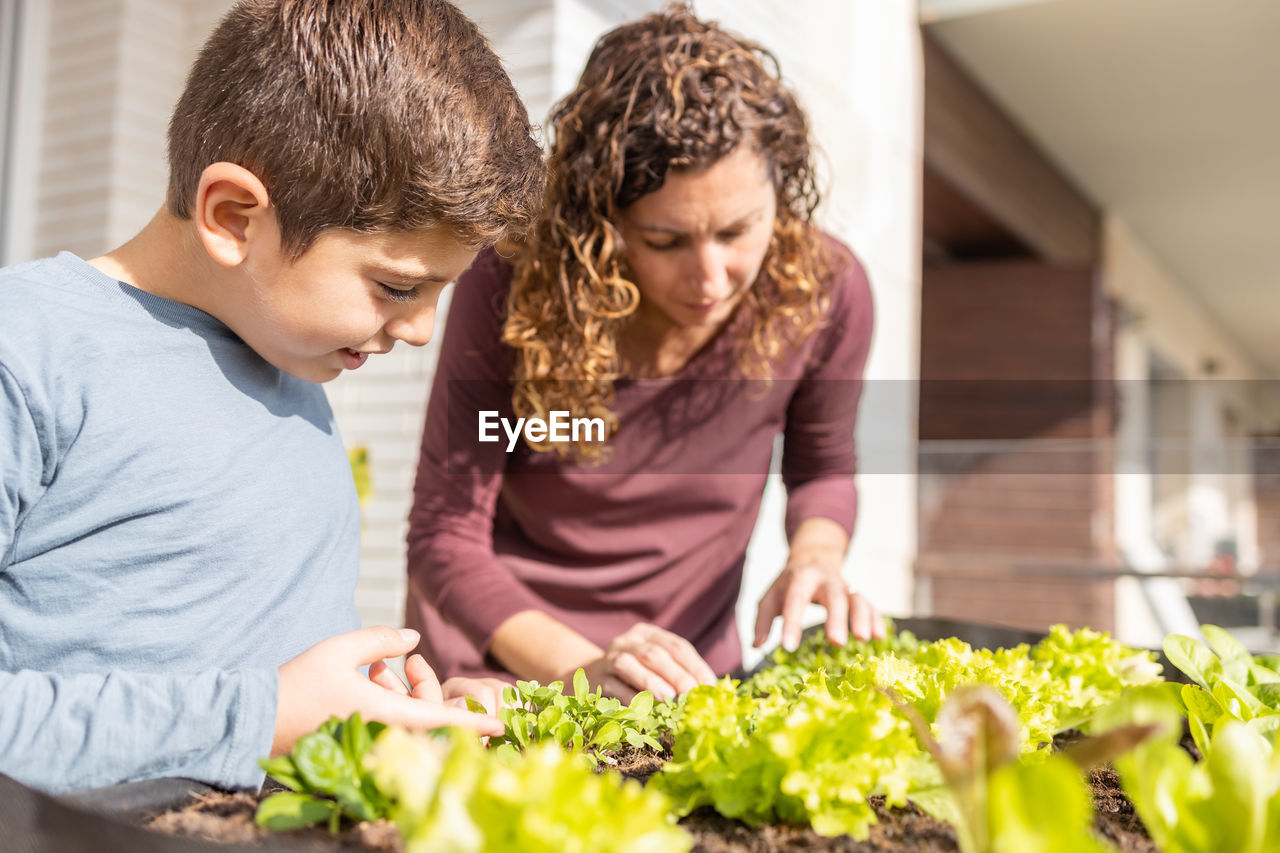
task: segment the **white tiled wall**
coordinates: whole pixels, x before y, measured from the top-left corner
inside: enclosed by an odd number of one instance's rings
[[[188,56],[183,6],[162,0],[53,0],[49,7],[48,46],[34,253],[39,257],[65,248],[90,257],[122,242],[147,222],[162,202],[167,171],[164,136],[170,110],[180,91]]]

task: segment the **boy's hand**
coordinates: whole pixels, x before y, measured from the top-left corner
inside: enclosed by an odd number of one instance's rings
[[[406,660],[404,670],[410,685],[405,684],[384,661],[375,661],[369,668],[369,679],[380,686],[399,694],[442,704],[446,698],[442,690],[442,686],[434,672],[420,654],[414,654]]]
[[[471,697],[484,706],[488,714],[495,715],[505,704],[502,699],[503,689],[514,685],[496,678],[478,678],[454,677],[445,681],[441,686],[443,698],[446,704],[465,708],[465,697]]]
[[[377,626],[334,636],[314,645],[279,668],[279,695],[272,757],[290,752],[296,739],[315,730],[332,715],[345,718],[358,710],[364,719],[414,729],[431,729],[451,725],[471,729],[482,735],[501,735],[504,729],[497,719],[442,704],[438,681],[423,660],[411,673],[406,662],[406,672],[415,688],[407,696],[379,681],[375,682],[362,676],[358,668],[409,652],[418,644],[417,631]],[[376,678],[371,665],[370,678]]]
[[[484,706],[487,714],[493,715],[504,706],[502,699],[503,690],[512,684],[495,678],[481,678],[453,677],[441,684],[430,666],[420,654],[414,654],[405,661],[404,671],[410,685],[405,684],[382,660],[371,665],[369,671],[370,680],[398,694],[425,699],[454,707],[466,708],[466,697],[471,697]]]

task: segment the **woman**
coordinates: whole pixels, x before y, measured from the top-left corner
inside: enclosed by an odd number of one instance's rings
[[[422,652],[441,675],[566,680],[579,666],[609,694],[625,699],[645,688],[665,699],[741,666],[741,651],[734,616],[746,549],[758,511],[776,434],[783,433],[789,558],[758,607],[757,647],[781,615],[784,646],[797,645],[804,606],[815,601],[827,608],[826,631],[833,641],[882,635],[881,619],[865,599],[849,591],[840,573],[856,513],[853,434],[861,376],[871,336],[872,308],[864,271],[848,250],[810,224],[817,201],[806,118],[780,81],[770,54],[677,6],[614,30],[600,39],[575,90],[552,112],[551,180],[541,222],[508,260],[483,254],[456,288],[427,416],[410,526],[408,625],[423,632]],[[556,411],[582,421],[583,430],[543,430],[512,439],[519,418],[554,421]]]

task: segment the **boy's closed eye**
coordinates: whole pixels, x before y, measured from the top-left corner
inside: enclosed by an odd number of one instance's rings
[[[384,296],[390,300],[397,302],[410,302],[419,298],[420,294],[417,286],[395,286],[380,282],[377,283]]]

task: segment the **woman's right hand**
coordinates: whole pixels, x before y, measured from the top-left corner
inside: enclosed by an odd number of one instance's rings
[[[582,666],[591,685],[601,685],[605,694],[629,702],[639,691],[648,690],[659,700],[667,701],[702,684],[714,684],[717,676],[687,640],[669,631],[647,623],[638,623],[614,639],[602,655]],[[566,685],[572,684],[572,672],[564,678]]]

